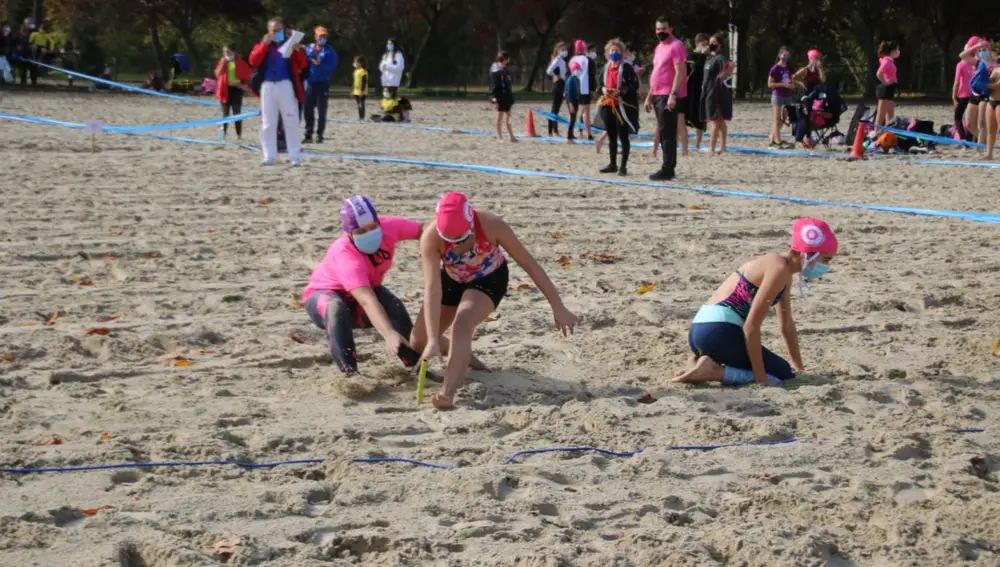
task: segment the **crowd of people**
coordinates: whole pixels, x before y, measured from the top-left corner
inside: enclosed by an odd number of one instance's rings
[[[79,55],[72,42],[51,31],[47,22],[42,22],[36,26],[34,18],[26,17],[19,28],[15,28],[7,21],[0,22],[0,81],[13,84],[19,79],[22,85],[36,85],[40,76],[46,72],[43,68],[27,60],[34,60],[50,64],[58,60],[63,69],[74,71],[78,67]],[[72,85],[74,78],[68,75],[69,84]]]
[[[998,56],[995,44],[989,38],[971,37],[967,42],[964,49],[959,55],[959,61],[956,67],[952,96],[955,107],[954,124],[955,135],[958,139],[986,144],[985,159],[992,161],[997,132],[1000,127],[1000,68],[997,64]]]

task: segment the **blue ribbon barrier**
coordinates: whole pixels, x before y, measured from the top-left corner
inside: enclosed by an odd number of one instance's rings
[[[552,120],[564,125],[569,125],[569,120],[561,116],[540,109],[532,108],[532,112],[547,120]],[[728,138],[741,138],[766,139],[768,135],[747,133],[729,133]],[[634,135],[637,137],[655,137],[655,134],[647,133],[639,133]],[[577,120],[576,127],[580,129],[584,129],[585,125]],[[595,126],[591,126],[591,129],[598,132],[604,132],[604,130]],[[696,133],[690,133],[689,137],[696,137]]]
[[[153,125],[102,125],[101,130],[105,132],[120,133],[128,133],[173,130],[206,126],[218,126],[252,118],[258,115],[258,111],[252,111],[229,117],[209,119],[188,122]],[[0,118],[15,121],[80,129],[84,129],[84,124],[68,122],[38,117],[0,112]]]
[[[216,107],[219,105],[216,101],[183,96],[147,89],[88,75],[74,71],[64,69],[31,59],[19,58],[24,61],[61,73],[118,88],[124,90],[146,94],[171,99],[177,101]]]
[[[894,133],[898,136],[946,145],[954,145],[972,148],[985,149],[987,145],[963,140],[958,140],[941,136],[914,132],[885,126],[879,126],[877,130]]]
[[[209,461],[184,461],[137,463],[117,463],[113,464],[52,467],[0,468],[0,473],[15,474],[25,474],[67,472],[83,472],[120,469],[221,466],[229,465],[247,469],[262,469],[290,465],[317,464],[329,461],[322,458],[309,458],[258,463],[225,460]],[[643,452],[647,449],[639,449],[632,451],[616,451],[588,446],[574,446],[572,447],[554,447],[517,451],[503,462],[502,466],[512,465],[521,456],[549,453],[594,452],[609,456],[627,458]],[[791,438],[782,440],[745,443],[735,443],[712,445],[683,445],[667,446],[664,450],[683,451],[709,451],[737,447],[767,447],[794,443],[807,438]],[[404,463],[440,470],[459,470],[461,467],[430,462],[416,459],[397,457],[372,457],[370,458],[352,458],[348,462],[358,464]],[[953,431],[959,434],[982,433],[987,431],[983,428],[958,428]]]
[[[635,181],[607,178],[597,178],[550,172],[527,170],[470,164],[452,163],[389,157],[365,156],[346,154],[304,153],[303,157],[314,157],[331,158],[378,163],[389,163],[510,175],[590,182],[623,186],[681,190],[713,195],[772,200],[808,205],[832,206],[922,216],[959,218],[973,221],[1000,224],[1000,213],[988,213],[969,211],[938,210],[832,201],[745,191],[727,190],[702,187]]]

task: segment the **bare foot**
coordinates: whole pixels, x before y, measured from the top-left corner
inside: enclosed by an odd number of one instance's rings
[[[698,360],[698,356],[692,353],[689,356],[687,361],[686,368],[675,373],[674,377],[677,378],[683,375],[687,372],[693,369],[696,365]]]
[[[684,157],[690,156],[689,155],[689,151],[687,150],[682,150],[681,152],[681,156]]]
[[[707,356],[701,356],[698,360],[695,366],[673,380],[676,382],[702,382],[717,381],[721,380],[723,373],[723,367]]]
[[[442,410],[448,410],[454,408],[453,402],[453,398],[442,393],[436,393],[431,398],[431,402],[433,406],[437,409]]]
[[[510,142],[513,143],[517,143],[519,140],[515,137],[512,134],[510,137]]]
[[[503,142],[505,141],[505,139],[502,135],[498,135],[497,138],[498,141]]]

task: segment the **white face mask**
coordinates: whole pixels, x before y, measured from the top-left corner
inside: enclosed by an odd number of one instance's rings
[[[597,53],[593,51],[592,51],[588,53],[588,58],[592,60],[596,60],[597,56]]]
[[[568,52],[567,50],[563,50],[559,52],[559,57],[564,58],[568,56]]]
[[[391,93],[388,91],[384,91],[383,93],[383,97],[386,98],[391,98]]]

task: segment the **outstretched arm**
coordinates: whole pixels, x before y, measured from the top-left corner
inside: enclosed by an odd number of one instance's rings
[[[490,223],[491,232],[496,235],[498,244],[522,267],[549,302],[553,312],[557,328],[565,335],[572,333],[579,318],[573,314],[564,306],[556,288],[543,269],[519,240],[507,223],[497,216],[489,215],[493,218],[485,219]]]
[[[786,347],[790,356],[793,369],[797,372],[803,372],[804,366],[801,357],[797,334],[797,329],[793,318],[790,300],[791,293],[787,291],[791,287],[786,285],[786,292],[782,298],[776,309],[780,331],[785,341]]]
[[[427,354],[432,354],[431,359],[437,355],[432,353],[439,350],[441,299],[442,293],[440,268],[439,237],[430,230],[426,230],[420,240],[420,249],[424,280],[424,313],[427,336],[427,345],[424,358],[428,358]]]
[[[771,385],[767,377],[763,356],[761,340],[761,329],[762,323],[767,314],[774,299],[781,290],[786,287],[791,278],[786,265],[780,264],[776,261],[767,265],[765,275],[743,327],[747,351],[757,384]]]

